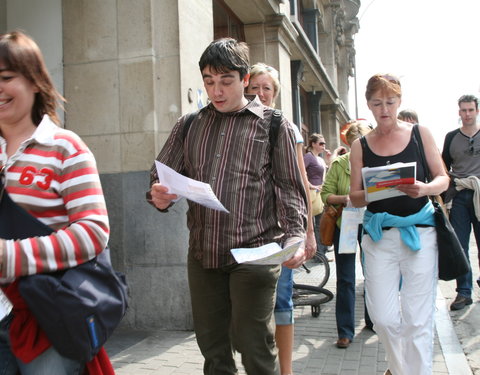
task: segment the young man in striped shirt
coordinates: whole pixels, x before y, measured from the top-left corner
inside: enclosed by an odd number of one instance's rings
[[[188,262],[188,273],[195,330],[198,344],[205,358],[204,374],[237,374],[232,349],[241,353],[243,364],[248,374],[271,375],[278,373],[272,315],[275,302],[275,289],[281,266],[237,264],[229,251],[234,248],[254,248],[273,242],[279,242],[284,246],[304,239],[306,222],[306,194],[297,162],[293,129],[286,119],[282,118],[275,146],[272,151],[269,140],[269,130],[273,109],[263,106],[257,97],[244,96],[244,89],[248,86],[250,65],[247,44],[227,38],[212,42],[202,54],[199,65],[210,103],[197,114],[185,136],[182,130],[186,116],[179,119],[157,159],[177,171],[189,177],[209,184],[229,213],[219,212],[189,201],[187,218],[190,235]],[[151,173],[150,203],[162,211],[167,210],[177,196],[169,193],[167,188],[160,183],[153,165]],[[306,256],[302,246],[284,265],[294,268],[302,264]]]

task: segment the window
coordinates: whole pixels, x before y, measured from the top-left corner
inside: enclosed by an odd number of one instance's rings
[[[213,8],[214,30],[214,39],[225,37],[230,37],[235,39],[239,41],[245,41],[244,26],[242,22],[238,18],[224,2],[223,0],[213,0]]]

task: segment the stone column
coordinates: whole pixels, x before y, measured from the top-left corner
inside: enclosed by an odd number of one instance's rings
[[[66,126],[78,133],[91,148],[96,157],[108,206],[111,228],[110,244],[113,262],[116,267],[126,273],[130,288],[131,300],[124,324],[139,328],[192,329],[191,311],[186,272],[186,258],[188,243],[188,231],[186,227],[186,202],[178,202],[167,214],[160,213],[145,202],[145,193],[149,188],[149,169],[179,116],[196,109],[197,104],[206,102],[198,66],[198,58],[213,37],[212,1],[164,0],[160,3],[154,0],[64,0],[63,7],[65,96],[67,100]]]

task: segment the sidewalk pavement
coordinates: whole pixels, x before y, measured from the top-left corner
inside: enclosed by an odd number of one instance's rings
[[[365,327],[363,297],[363,280],[360,265],[357,261],[356,304],[356,333],[353,341],[348,349],[340,349],[335,346],[337,336],[335,318],[335,299],[321,306],[320,317],[312,317],[310,306],[296,307],[295,311],[294,375],[382,375],[387,367],[384,350],[375,333]],[[190,331],[166,331],[144,332],[120,328],[113,335],[106,346],[117,375],[202,375],[203,358],[197,346],[194,333]],[[448,306],[455,297],[454,282],[440,282],[437,295],[436,331],[434,346],[434,361],[433,365],[434,375],[472,375],[471,370],[457,336],[450,314],[460,318],[456,325],[468,311],[449,313]],[[480,343],[477,337],[465,340],[473,332],[479,331],[480,325],[474,327],[460,323],[460,329],[463,329],[462,342],[466,342],[471,348],[474,357],[480,358],[476,351]],[[326,288],[335,293],[335,264],[330,262],[331,274]],[[239,374],[245,374],[238,355],[237,364],[239,368]],[[329,252],[328,257],[334,257]],[[447,293],[446,299],[442,293]]]

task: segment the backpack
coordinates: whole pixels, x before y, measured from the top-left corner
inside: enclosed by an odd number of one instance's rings
[[[282,117],[282,112],[279,110],[274,110],[271,120],[269,131],[269,142],[271,146],[270,157],[273,153],[273,150],[276,145],[279,130]],[[182,131],[182,138],[184,142],[186,138],[191,125],[196,116],[198,115],[199,111],[189,113],[186,117]]]

